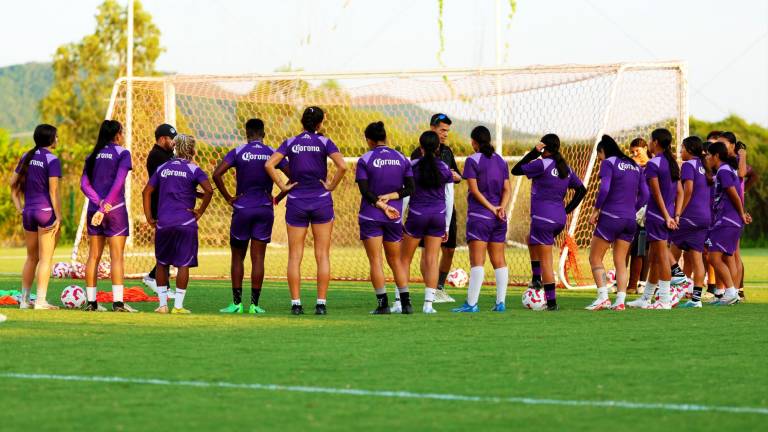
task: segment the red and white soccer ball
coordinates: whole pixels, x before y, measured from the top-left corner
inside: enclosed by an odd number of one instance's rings
[[[85,267],[86,266],[81,263],[77,262],[73,262],[71,265],[71,270],[70,277],[76,279],[84,279],[85,277]]]
[[[525,308],[537,311],[541,311],[546,309],[546,299],[545,294],[543,289],[536,289],[530,288],[523,292],[522,297],[522,303]]]
[[[105,279],[110,277],[111,273],[111,267],[110,263],[105,261],[101,261],[98,266],[97,271],[97,277],[101,279]]]
[[[678,289],[675,287],[670,287],[670,292],[671,304],[672,308],[675,308],[679,303],[681,299]],[[658,292],[659,291],[657,291],[654,297],[655,301],[659,301],[660,300],[660,296]]]
[[[607,281],[609,286],[612,286],[616,281],[616,271],[612,269],[612,270],[607,271],[606,274]]]
[[[469,278],[465,270],[458,268],[460,269],[455,269],[450,272],[447,276],[446,280],[453,286],[459,288],[465,287],[469,279]]]
[[[86,295],[84,291],[81,287],[74,285],[70,285],[63,290],[61,294],[61,301],[64,307],[69,309],[73,309],[80,308],[86,301]]]
[[[58,262],[53,265],[51,272],[51,276],[57,278],[66,278],[70,277],[72,270],[71,264],[64,262]]]

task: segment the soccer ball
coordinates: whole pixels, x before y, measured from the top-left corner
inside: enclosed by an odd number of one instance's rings
[[[72,271],[71,264],[64,262],[57,262],[52,266],[51,276],[57,278],[64,278],[69,277]]]
[[[71,275],[70,273],[71,278],[78,279],[84,279],[85,277],[85,266],[81,263],[77,262],[73,262],[71,265]]]
[[[63,290],[61,294],[61,301],[64,307],[71,309],[80,308],[84,304],[86,300],[86,296],[84,291],[81,287],[74,285],[70,285]]]
[[[674,308],[679,304],[681,297],[680,297],[678,289],[674,287],[670,287],[670,299],[671,307]],[[658,292],[658,290],[654,297],[655,301],[659,301],[660,300],[660,296]]]
[[[103,279],[109,278],[111,274],[111,267],[110,263],[105,261],[101,261],[98,266],[97,271],[97,277]]]
[[[537,311],[541,311],[546,309],[546,298],[543,289],[536,289],[530,288],[523,292],[522,297],[522,303],[525,308]]]
[[[465,270],[458,268],[460,269],[455,269],[450,272],[447,276],[446,280],[453,286],[459,288],[465,287],[469,279],[469,278]]]
[[[613,285],[616,281],[616,271],[612,269],[612,270],[607,271],[606,274],[607,281],[609,286]]]

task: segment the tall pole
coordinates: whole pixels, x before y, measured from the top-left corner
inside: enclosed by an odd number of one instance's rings
[[[127,24],[126,35],[127,40],[126,47],[126,105],[125,128],[124,139],[125,137],[125,146],[128,151],[132,151],[132,120],[133,102],[132,98],[133,88],[132,82],[133,74],[134,29],[134,0],[128,0]],[[131,177],[130,172],[125,182],[126,200],[126,207],[129,217],[129,231],[133,233],[133,219],[131,215],[132,204],[132,188]],[[127,240],[128,245],[132,244],[133,236],[129,236]]]
[[[502,155],[503,134],[502,115],[501,76],[497,71],[496,78],[495,117],[495,149],[498,154]],[[496,16],[496,42],[495,65],[498,69],[502,63],[502,5],[501,0],[495,0]]]

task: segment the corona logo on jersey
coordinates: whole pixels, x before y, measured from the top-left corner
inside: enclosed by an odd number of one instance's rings
[[[164,178],[171,176],[187,178],[187,172],[185,171],[175,170],[167,168],[161,171],[161,177]]]
[[[705,175],[706,172],[703,166],[699,166],[698,171],[701,175]]]
[[[375,168],[379,168],[383,166],[401,166],[401,164],[400,160],[394,159],[376,159],[373,161],[373,165]]]
[[[617,166],[620,171],[624,171],[629,170],[638,171],[639,173],[639,168],[633,164],[626,162],[620,162]]]
[[[110,153],[100,153],[97,155],[97,159],[113,159],[113,155]]]
[[[297,144],[292,147],[291,150],[292,153],[297,154],[303,152],[320,152],[321,150],[319,146],[308,145],[303,145]]]
[[[559,175],[559,173],[556,167],[551,170],[551,175],[554,177],[558,177]]]
[[[33,165],[38,167],[43,168],[45,167],[42,161],[35,160],[31,160],[30,163],[30,165]]]
[[[248,161],[261,160],[268,160],[269,156],[265,154],[255,154],[247,152],[242,155],[242,160],[248,162]]]

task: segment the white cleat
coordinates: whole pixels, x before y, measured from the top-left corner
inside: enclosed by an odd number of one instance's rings
[[[728,296],[723,296],[721,300],[714,305],[718,306],[728,306],[733,305],[739,302],[740,300],[739,296],[738,295],[730,297]]]
[[[34,306],[34,310],[58,310],[59,308],[58,306],[54,306],[46,302],[44,303],[35,303]]]
[[[398,314],[402,313],[402,305],[400,301],[401,300],[395,300],[390,308],[390,313],[394,314]]]
[[[32,309],[34,308],[34,304],[33,302],[23,301],[23,300],[19,302],[19,309]]]
[[[611,303],[610,299],[605,298],[607,299],[600,300],[602,299],[597,299],[592,303],[584,308],[587,310],[594,311],[604,310],[608,310],[611,309]]]
[[[155,279],[148,276],[148,275],[143,277],[142,282],[155,293],[157,293],[157,284]]]
[[[435,314],[438,312],[433,308],[431,303],[425,303],[423,307],[423,313],[428,314]]]
[[[643,309],[650,305],[650,301],[642,297],[640,297],[630,302],[626,302],[626,306],[630,307],[631,308],[638,308]]]
[[[433,302],[434,303],[454,303],[455,299],[450,296],[445,290],[437,289],[435,294],[435,298]]]
[[[140,311],[130,306],[129,304],[125,303],[123,305],[126,310],[130,313],[136,313],[140,312]]]
[[[656,302],[645,307],[643,307],[643,309],[654,310],[669,310],[673,309],[671,303],[667,303],[659,301]]]

